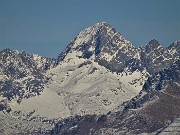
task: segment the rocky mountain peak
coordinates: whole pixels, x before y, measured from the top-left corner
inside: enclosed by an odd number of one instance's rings
[[[92,26],[87,28],[80,32],[73,42],[74,42],[73,48],[80,49],[77,47],[85,44],[90,47],[90,45],[95,47],[100,41],[104,40],[104,38],[107,38],[106,42],[110,41],[109,42],[109,44],[111,43],[110,40],[111,37],[112,39],[115,35],[117,42],[119,37],[122,42],[126,42],[125,41],[124,37],[111,26],[108,23],[104,22],[99,22],[101,23],[96,23],[96,24]],[[105,45],[107,45],[106,43]]]
[[[176,41],[171,44],[168,48],[170,49],[174,47],[174,48],[178,48],[180,45],[180,40],[178,41]]]
[[[98,30],[102,28],[110,29],[108,28],[110,28],[111,30],[112,26],[106,22],[99,22],[90,27],[96,28],[94,29]]]
[[[99,64],[113,71],[118,72],[122,72],[126,69],[133,71],[146,69],[150,74],[154,74],[154,73],[163,69],[171,65],[175,61],[179,58],[179,41],[175,42],[167,48],[161,46],[159,42],[155,39],[153,39],[144,46],[138,47],[139,48],[134,47],[132,43],[124,38],[121,33],[117,32],[112,26],[105,22],[101,22],[87,28],[80,32],[77,36],[67,47],[64,52],[61,53],[58,58],[58,63],[66,57],[67,59],[76,57],[79,58],[90,59],[95,61]],[[172,57],[174,59],[172,62]],[[68,57],[65,56],[68,55]]]
[[[22,53],[26,53],[24,51],[12,50],[8,48],[6,48],[0,51],[1,58],[3,55],[4,57],[8,57],[9,56],[10,57],[14,55],[14,56],[19,54]]]
[[[77,37],[68,45],[64,52],[61,53],[58,58],[58,63],[63,60],[66,56],[68,53],[72,54],[72,53],[76,56],[80,58],[88,59],[91,58],[98,62],[99,64],[104,66],[114,71],[119,70],[121,70],[126,67],[126,62],[132,58],[135,59],[139,59],[139,55],[137,49],[133,46],[131,42],[127,40],[118,32],[106,22],[101,22],[87,28],[79,33]]]
[[[6,49],[1,50],[1,52],[11,52],[12,50],[8,48],[4,48]]]
[[[180,54],[180,39],[179,41],[173,42],[170,46],[166,47],[170,50],[171,54],[179,56],[178,55]],[[178,58],[179,58],[180,57],[178,57]]]
[[[160,43],[155,39],[153,39],[149,41],[148,44],[145,44],[147,45],[140,47],[144,49],[141,50],[143,50],[147,53],[150,53],[154,51],[155,50],[156,50],[161,47]]]
[[[154,45],[159,46],[160,46],[159,42],[155,39],[151,39],[153,40],[150,40],[148,44],[155,47]]]

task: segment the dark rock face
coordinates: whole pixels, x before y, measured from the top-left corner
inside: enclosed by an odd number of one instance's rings
[[[156,72],[160,71],[165,68],[170,66],[171,65],[177,60],[179,59],[180,54],[178,50],[178,46],[171,47],[175,44],[174,43],[168,47],[166,48],[162,47],[155,39],[153,40],[151,40],[146,46],[140,47],[141,52],[141,56],[142,66],[146,67],[148,72],[152,74],[156,73]]]
[[[169,93],[177,93],[172,95],[176,96],[180,94],[180,91],[176,90],[179,89],[180,87],[178,89],[178,84],[180,83],[180,61],[176,61],[173,65],[168,68],[163,70],[156,73],[155,74],[155,75],[148,78],[143,87],[143,90],[135,97],[127,103],[124,103],[128,105],[125,105],[125,108],[128,109],[136,109],[143,106],[143,104],[154,99],[155,95],[159,92],[161,93],[164,89]],[[170,88],[171,86],[171,89],[166,89],[169,88]],[[145,93],[147,94],[142,94]]]
[[[175,59],[179,59],[180,57],[179,53],[180,55],[180,41],[177,41],[171,44],[171,45],[167,47],[168,51],[169,49],[170,51],[173,55],[175,57],[177,58]]]
[[[164,89],[166,82],[167,81],[172,84],[176,82],[176,83],[180,83],[180,61],[178,61],[180,60],[176,61],[173,65],[168,68],[154,74],[156,75],[153,76],[148,78],[148,79],[144,85],[143,90],[148,92],[151,91],[156,90],[160,90]]]
[[[50,68],[52,65],[54,61],[53,59],[45,58],[38,56],[31,55],[24,53],[26,52],[13,51],[9,49],[5,49],[1,51],[0,52],[0,76],[2,77],[0,81],[0,94],[5,97],[9,99],[11,99],[17,96],[18,96],[19,100],[24,97],[28,98],[29,97],[38,94],[43,89],[43,85],[46,81],[48,79],[44,75],[45,70]]]

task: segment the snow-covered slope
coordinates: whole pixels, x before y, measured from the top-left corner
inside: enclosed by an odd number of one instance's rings
[[[79,58],[75,56],[77,54],[72,52],[67,54],[63,61],[61,61],[57,67],[50,70],[47,73],[52,80],[50,85],[47,86],[51,89],[55,89],[59,96],[64,97],[64,101],[68,107],[72,115],[77,114],[81,115],[90,114],[102,114],[111,111],[120,105],[125,101],[130,99],[138,94],[142,88],[142,86],[147,77],[146,71],[143,73],[139,71],[131,72],[123,72],[118,74],[109,70],[104,67],[100,65],[92,59]]]
[[[23,99],[19,105],[16,101],[17,100],[12,100],[8,102],[7,102],[12,110],[12,111],[8,113],[13,117],[15,117],[21,119],[31,119],[31,118],[39,115],[41,117],[46,117],[49,119],[58,118],[62,118],[70,116],[70,115],[69,111],[64,102],[64,101],[63,97],[61,97],[51,89],[47,88],[45,88],[41,94],[42,95],[32,97],[28,99]],[[18,114],[16,113],[17,111],[18,113]]]
[[[22,97],[21,103],[17,103],[16,98],[10,101],[8,100],[3,100],[2,104],[8,104],[7,108],[12,110],[8,113],[13,117],[24,119],[30,119],[37,116],[51,118],[63,118],[75,115],[76,114],[80,115],[93,114],[105,114],[110,111],[119,110],[119,106],[124,102],[129,100],[135,96],[139,93],[148,75],[146,71],[142,72],[138,70],[132,72],[124,70],[124,72],[120,73],[113,72],[95,62],[93,58],[88,59],[84,58],[80,58],[76,56],[78,54],[75,52],[69,52],[63,60],[56,67],[52,68],[46,72],[45,77],[50,78],[48,82],[43,87],[42,91],[36,96],[27,99]]]

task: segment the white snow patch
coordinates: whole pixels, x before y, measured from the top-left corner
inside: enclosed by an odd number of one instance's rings
[[[62,117],[62,118],[70,116],[70,114],[66,106],[65,106],[63,98],[61,97],[56,93],[52,90],[47,88],[45,88],[41,95],[29,98],[30,99],[23,99],[21,103],[19,104],[14,100],[9,103],[9,104],[13,111],[20,111],[24,112],[21,114],[26,114],[35,110],[35,113],[32,115],[35,116],[39,115],[42,117],[54,118],[58,118]]]

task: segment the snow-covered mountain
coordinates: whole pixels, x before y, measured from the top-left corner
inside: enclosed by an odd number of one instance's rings
[[[47,76],[52,79],[51,83],[48,87],[54,90],[58,93],[60,97],[63,97],[66,105],[69,109],[71,115],[99,114],[103,114],[116,109],[119,106],[125,101],[129,100],[140,92],[144,83],[148,76],[145,68],[140,70],[138,68],[134,68],[132,72],[131,68],[135,65],[127,62],[134,57],[138,57],[134,59],[140,59],[138,50],[128,41],[124,37],[108,24],[104,22],[98,23],[93,26],[86,29],[81,32],[58,57],[57,66],[47,72]]]
[[[159,105],[163,101],[168,99],[161,90],[163,89],[170,94],[169,99],[172,95],[172,91],[178,94],[179,84],[179,66],[178,62],[180,55],[180,42],[176,41],[166,48],[161,46],[156,39],[151,40],[147,45],[139,47],[135,47],[132,43],[124,38],[121,33],[117,32],[115,29],[105,22],[100,22],[80,32],[77,36],[56,59],[45,58],[38,55],[30,55],[24,52],[5,49],[0,52],[0,116],[2,116],[2,120],[0,124],[11,125],[11,129],[7,126],[2,126],[12,133],[22,133],[34,134],[38,132],[45,133],[47,128],[47,134],[57,133],[76,134],[89,134],[89,129],[92,128],[92,134],[100,134],[101,131],[107,134],[114,133],[150,133],[164,126],[164,121],[155,128],[153,128],[154,121],[149,117],[142,115],[143,110],[148,111],[159,106],[151,104],[155,101]],[[129,126],[130,122],[135,120],[140,121],[139,125]],[[142,121],[148,123],[143,125],[144,129],[138,130],[142,124]],[[29,127],[24,126],[16,128],[17,125],[26,125]],[[155,97],[159,97],[160,101],[158,103]],[[174,114],[170,116],[170,120],[176,115]],[[177,100],[176,98],[172,98],[172,102]],[[32,124],[33,122],[35,126],[28,126]],[[168,89],[174,88],[171,92]],[[146,108],[147,104],[151,108]],[[52,131],[51,129],[56,125]],[[84,126],[89,125],[88,128]],[[133,132],[126,132],[128,130]],[[62,123],[64,127],[62,129]]]

